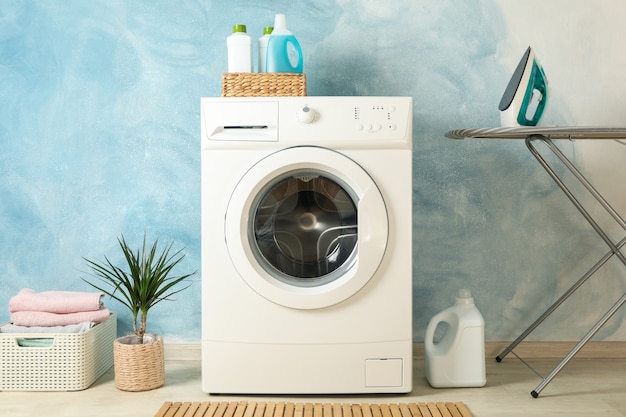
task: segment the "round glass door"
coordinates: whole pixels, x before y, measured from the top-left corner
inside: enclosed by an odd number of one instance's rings
[[[279,305],[299,309],[324,308],[348,299],[364,287],[376,272],[382,260],[387,246],[388,226],[387,211],[381,194],[372,179],[356,162],[338,152],[323,148],[302,146],[284,149],[268,155],[253,165],[239,181],[232,194],[225,216],[225,237],[230,259],[242,279],[261,296]]]
[[[252,228],[249,237],[253,242],[253,247],[258,260],[269,274],[290,285],[306,287],[323,285],[337,278],[353,264],[356,258],[358,237],[357,208],[352,192],[338,180],[330,177],[323,172],[307,170],[289,173],[273,182],[261,191],[258,200],[253,203],[250,223]]]

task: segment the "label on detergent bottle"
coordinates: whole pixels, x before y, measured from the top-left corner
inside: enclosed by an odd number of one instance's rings
[[[266,64],[266,68],[267,72],[278,72],[299,73],[303,73],[303,54],[299,43],[296,38],[286,27],[286,19],[284,14],[277,14],[275,17],[274,28],[269,38],[267,47]]]

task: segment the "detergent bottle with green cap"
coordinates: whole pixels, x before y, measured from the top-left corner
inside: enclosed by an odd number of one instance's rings
[[[246,31],[246,26],[242,24],[236,24],[233,28],[233,33],[227,37],[228,61],[228,73],[245,72],[253,72],[252,55],[252,38]]]
[[[303,73],[303,54],[299,43],[296,38],[286,27],[286,18],[284,14],[275,14],[274,28],[269,38],[267,47],[266,62],[266,72],[289,73]]]
[[[270,36],[274,28],[270,26],[266,26],[263,30],[263,35],[258,40],[258,72],[266,72],[266,65],[267,47]]]

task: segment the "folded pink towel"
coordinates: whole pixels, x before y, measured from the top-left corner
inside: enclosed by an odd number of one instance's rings
[[[103,322],[109,318],[110,313],[108,309],[104,308],[98,310],[92,311],[69,313],[61,314],[37,311],[20,311],[10,313],[10,319],[11,323],[17,326],[64,326],[86,322],[90,322],[99,323]]]
[[[86,311],[94,311],[102,308],[102,304],[101,300],[104,295],[103,293],[64,291],[53,291],[37,292],[31,289],[26,288],[21,290],[18,294],[11,298],[9,302],[9,312],[28,311],[37,311],[53,313],[70,313]]]

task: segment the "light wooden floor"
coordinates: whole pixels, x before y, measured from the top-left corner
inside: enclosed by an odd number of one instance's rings
[[[487,386],[482,388],[460,389],[432,389],[424,378],[422,358],[415,361],[414,388],[412,393],[404,395],[352,396],[295,396],[282,398],[266,396],[211,396],[200,391],[200,363],[196,361],[167,361],[166,366],[166,385],[160,389],[139,393],[130,393],[117,390],[114,386],[112,368],[87,390],[75,392],[0,392],[0,415],[14,417],[55,416],[153,417],[165,401],[270,401],[362,403],[386,403],[442,401],[463,401],[475,417],[544,416],[626,416],[626,359],[573,359],[542,392],[538,399],[531,398],[530,393],[540,381],[534,373],[513,357],[508,357],[500,364],[492,360],[487,360]],[[541,372],[547,373],[556,362],[552,360],[534,359],[531,363]]]

